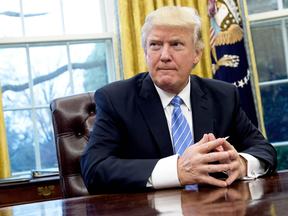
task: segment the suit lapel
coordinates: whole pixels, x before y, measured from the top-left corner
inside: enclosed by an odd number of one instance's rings
[[[161,153],[162,157],[166,157],[172,155],[173,153],[172,145],[171,141],[168,127],[167,122],[163,108],[158,94],[148,73],[143,81],[142,86],[140,93],[142,100],[139,104],[140,108],[149,128],[155,139],[157,143]]]
[[[168,127],[164,111],[158,94],[148,73],[143,81],[141,90],[140,91],[140,96],[142,100],[139,104],[140,108],[149,128],[155,139],[157,143],[161,153],[162,157],[166,157],[173,154],[173,150]],[[191,76],[191,95],[190,93],[191,100],[193,120],[194,136],[194,143],[195,143],[202,139],[204,134],[213,133],[213,108],[211,103],[207,95],[203,92],[194,76]]]
[[[213,133],[213,109],[212,105],[209,100],[208,96],[202,91],[199,84],[193,75],[191,77],[191,95],[190,93],[192,108],[193,121],[194,135],[194,143],[195,143],[202,139],[202,138],[204,134]]]

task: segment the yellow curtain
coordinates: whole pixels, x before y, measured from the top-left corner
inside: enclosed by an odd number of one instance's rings
[[[210,50],[210,21],[207,15],[207,0],[118,0],[118,14],[120,29],[121,45],[121,53],[122,57],[124,78],[129,78],[140,72],[147,71],[146,63],[144,57],[144,52],[141,46],[141,29],[145,21],[146,16],[153,11],[161,7],[173,5],[191,7],[197,9],[203,21],[202,32],[203,38],[205,45],[203,52],[202,58],[192,73],[202,77],[212,78],[212,72]]]
[[[11,175],[10,168],[10,164],[8,150],[6,135],[5,125],[4,120],[3,108],[2,103],[2,97],[1,84],[0,87],[0,178],[5,178],[10,176]]]

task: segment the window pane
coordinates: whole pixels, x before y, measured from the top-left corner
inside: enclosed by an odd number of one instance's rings
[[[51,113],[49,108],[45,108],[47,109],[37,109],[36,112],[37,124],[38,134],[38,138],[40,147],[41,167],[42,169],[58,167],[56,155],[56,149],[54,139],[52,124],[51,117]]]
[[[33,132],[33,125],[31,117],[31,111],[27,110],[22,111],[4,111],[5,124],[7,137],[8,146],[10,159],[11,169],[12,172],[28,171],[36,168],[35,157],[34,143]]]
[[[34,47],[30,47],[30,56],[31,64],[32,76],[34,80],[34,85],[33,89],[34,91],[34,95],[35,105],[45,105],[50,104],[51,100],[55,98],[71,94],[71,92],[68,69],[67,64],[68,63],[67,56],[66,45],[56,46]]]
[[[277,170],[281,170],[288,169],[288,156],[287,158],[288,152],[288,146],[282,146],[280,147],[275,147],[277,154],[277,160],[278,164],[277,166]]]
[[[25,36],[41,36],[56,35],[63,34],[61,17],[60,4],[60,0],[22,0],[23,4],[24,21],[25,29]]]
[[[248,14],[260,13],[269,11],[278,10],[278,7],[277,0],[246,0],[247,4],[248,12]]]
[[[20,9],[19,0],[10,0],[8,1],[0,1],[0,37],[18,37],[22,36],[22,27],[20,13]],[[11,25],[12,26],[14,27],[12,29]]]
[[[65,28],[65,33],[68,34],[82,34],[101,33],[103,32],[102,28],[101,17],[100,9],[98,0],[62,0],[63,4],[63,8]]]
[[[71,59],[73,66],[73,70],[74,92],[78,93],[90,91],[94,91],[99,88],[108,83],[106,63],[106,45],[103,41],[103,43],[99,43],[79,44],[70,46],[70,51]]]
[[[284,10],[286,8],[288,8],[288,0],[283,0],[283,6]]]
[[[14,0],[0,1],[0,38],[9,38],[18,36],[19,44],[12,43],[0,44],[0,80],[2,91],[2,98],[10,159],[12,173],[26,171],[34,169],[58,168],[53,130],[49,105],[53,99],[76,93],[94,91],[108,83],[107,61],[112,62],[111,51],[107,52],[107,46],[110,47],[111,40],[97,39],[89,35],[84,36],[91,38],[84,41],[80,34],[95,34],[104,32],[102,23],[106,23],[102,16],[99,0]],[[73,34],[74,41],[55,41],[51,35],[61,35],[63,34]],[[107,1],[101,0],[105,5]],[[35,40],[30,43],[26,41]],[[106,51],[108,56],[106,60]],[[38,160],[40,155],[40,164]]]
[[[273,85],[266,87],[260,87],[261,92],[263,109],[264,122],[266,130],[268,140],[271,142],[279,142],[288,140],[288,132],[287,134],[288,128],[288,84],[283,84]]]
[[[280,22],[272,22],[263,24],[256,25],[252,25],[251,28],[252,37],[255,53],[258,74],[259,78],[259,82],[275,80],[286,79],[287,77],[287,71],[285,58],[283,38],[281,24]]]
[[[0,77],[2,89],[2,96],[3,108],[13,108],[26,107],[31,105],[30,98],[30,94],[28,76],[27,62],[26,53],[26,48],[2,48],[0,51]]]

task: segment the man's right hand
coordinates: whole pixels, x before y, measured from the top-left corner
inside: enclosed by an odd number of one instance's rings
[[[225,181],[214,178],[209,175],[209,173],[213,173],[220,172],[229,171],[231,168],[229,164],[209,164],[207,163],[218,161],[222,161],[229,158],[229,154],[227,151],[217,152],[209,152],[220,146],[224,145],[225,139],[215,139],[214,134],[204,134],[203,138],[197,143],[189,147],[184,153],[178,160],[177,165],[177,169],[179,181],[182,186],[186,185],[201,184],[207,184],[214,185],[220,187],[227,187],[227,183]]]

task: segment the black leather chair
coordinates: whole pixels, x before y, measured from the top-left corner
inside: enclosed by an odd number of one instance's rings
[[[61,192],[62,198],[68,198],[89,195],[82,178],[80,164],[79,160],[90,137],[89,132],[92,130],[96,114],[95,111],[94,92],[89,92],[80,94],[68,96],[56,99],[51,102],[50,107],[54,131],[57,155],[59,169]]]

